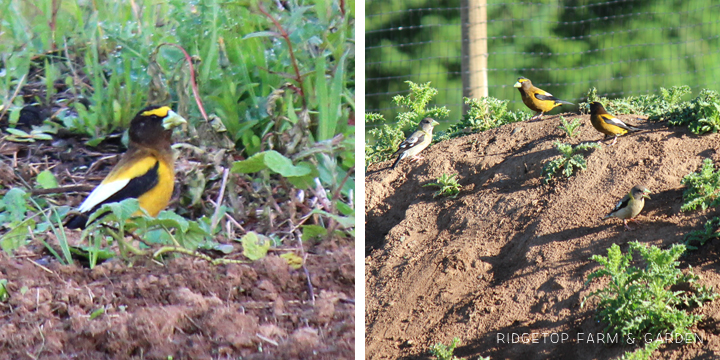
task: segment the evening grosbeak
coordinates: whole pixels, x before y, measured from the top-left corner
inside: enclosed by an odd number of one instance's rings
[[[597,102],[590,103],[591,118],[591,122],[594,128],[605,135],[602,141],[606,139],[609,136],[614,136],[614,139],[610,146],[615,144],[618,136],[623,135],[630,131],[631,132],[640,131],[641,129],[628,125],[606,112],[601,103]]]
[[[398,149],[392,156],[400,154],[392,166],[393,170],[401,160],[409,156],[412,156],[412,161],[416,161],[423,158],[417,155],[431,143],[433,127],[440,124],[438,122],[429,117],[423,119],[419,124],[419,128],[408,137],[400,144]]]
[[[524,77],[520,77],[513,87],[517,88],[521,94],[522,100],[525,105],[536,113],[530,120],[540,119],[544,113],[564,104],[573,105],[575,104],[561,100],[549,93],[532,85],[532,82],[528,79]]]
[[[139,112],[131,122],[128,132],[129,136],[129,144],[127,150],[105,178],[89,195],[80,206],[77,211],[70,214],[67,219],[65,226],[70,229],[83,228],[87,225],[88,216],[106,203],[118,202],[128,198],[138,198],[139,206],[152,216],[156,215],[167,206],[173,192],[174,184],[174,159],[171,147],[172,128],[188,123],[186,120],[166,106],[149,106]]]
[[[651,192],[646,188],[637,184],[630,191],[619,203],[618,202],[611,212],[602,219],[604,220],[611,217],[615,217],[623,220],[624,225],[627,230],[631,230],[627,223],[629,221],[637,222],[633,219],[640,213],[644,206],[645,199],[651,199],[648,195]]]

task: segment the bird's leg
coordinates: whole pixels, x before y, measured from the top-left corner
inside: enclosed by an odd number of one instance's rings
[[[537,120],[541,117],[543,113],[544,112],[540,111],[538,112],[532,116],[529,120],[531,122]]]
[[[412,155],[411,162],[416,162],[416,161],[424,159],[424,157],[418,155],[414,155],[413,157]]]
[[[629,219],[626,221],[631,222],[637,224],[639,224],[639,221],[633,218]]]
[[[629,220],[625,219],[623,221],[625,229],[628,230],[633,230],[628,226],[627,221]]]

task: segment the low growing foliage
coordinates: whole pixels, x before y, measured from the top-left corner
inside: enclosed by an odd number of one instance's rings
[[[688,211],[697,209],[698,205],[703,210],[720,205],[720,200],[717,198],[720,191],[720,171],[715,171],[715,167],[711,159],[705,158],[699,172],[686,175],[680,182],[688,187],[683,194],[684,202],[681,207],[681,211]]]
[[[690,328],[702,319],[701,315],[690,314],[684,308],[692,306],[700,306],[706,301],[714,299],[717,295],[704,286],[688,291],[673,291],[669,289],[674,285],[685,283],[693,284],[699,278],[693,274],[691,268],[685,275],[678,267],[678,259],[686,249],[683,244],[675,244],[669,249],[663,250],[654,246],[647,246],[635,241],[630,243],[630,251],[624,255],[617,244],[613,244],[608,250],[608,256],[595,255],[591,258],[603,267],[590,274],[585,285],[599,278],[608,277],[609,281],[605,287],[591,293],[583,302],[583,307],[587,298],[595,297],[599,298],[597,318],[606,324],[605,331],[614,334],[618,334],[623,338],[644,339],[646,334],[652,334],[653,339],[659,334],[670,334],[674,337],[683,336],[690,332]],[[638,252],[645,263],[645,268],[638,268],[630,265],[633,252]]]
[[[587,163],[585,157],[580,152],[592,149],[600,148],[600,145],[596,143],[584,143],[574,146],[556,141],[555,144],[557,150],[561,153],[561,157],[547,162],[543,167],[541,175],[545,177],[543,181],[547,184],[560,170],[565,177],[570,177],[578,170],[585,170],[587,167]]]
[[[558,126],[558,128],[562,130],[571,138],[575,137],[577,134],[577,129],[583,124],[580,122],[580,118],[576,118],[569,122],[562,116],[560,118],[562,125]]]
[[[456,337],[452,339],[452,344],[448,346],[439,342],[431,347],[430,351],[433,356],[437,357],[438,360],[458,360],[458,358],[453,355],[454,350],[460,343],[460,339]]]
[[[459,193],[461,187],[458,182],[456,178],[457,174],[447,175],[449,174],[442,174],[437,180],[436,182],[426,184],[424,187],[435,186],[441,188],[433,194],[434,197],[443,196],[452,198],[456,198]]]
[[[720,238],[720,232],[717,231],[720,226],[720,217],[715,217],[706,222],[702,230],[696,230],[686,235],[684,243],[689,250],[696,250],[699,246],[703,246],[706,242],[716,238]],[[697,242],[697,245],[692,245]]]
[[[464,103],[469,106],[468,112],[464,114],[460,122],[451,126],[448,130],[437,136],[444,140],[472,133],[480,132],[507,124],[526,120],[530,118],[531,114],[520,111],[508,111],[508,100],[502,100],[490,97],[484,97],[479,99],[471,98],[464,98]]]

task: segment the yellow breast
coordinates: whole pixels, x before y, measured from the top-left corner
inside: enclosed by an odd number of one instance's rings
[[[164,162],[160,160],[158,170],[158,184],[149,191],[138,197],[139,205],[152,216],[154,217],[168,205],[174,189],[174,168],[170,167]]]

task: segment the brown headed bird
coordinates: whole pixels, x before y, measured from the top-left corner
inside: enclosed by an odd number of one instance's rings
[[[534,111],[536,111],[536,113],[530,120],[540,119],[544,113],[564,104],[573,105],[575,104],[561,100],[549,93],[532,85],[532,82],[528,79],[524,77],[520,77],[513,87],[517,88],[521,94],[523,103],[529,108]]]
[[[607,112],[604,108],[601,103],[597,102],[590,103],[591,117],[591,122],[594,128],[605,135],[602,141],[606,139],[609,136],[614,136],[614,139],[610,146],[615,144],[618,136],[626,134],[628,132],[640,131],[641,129],[628,125]]]

